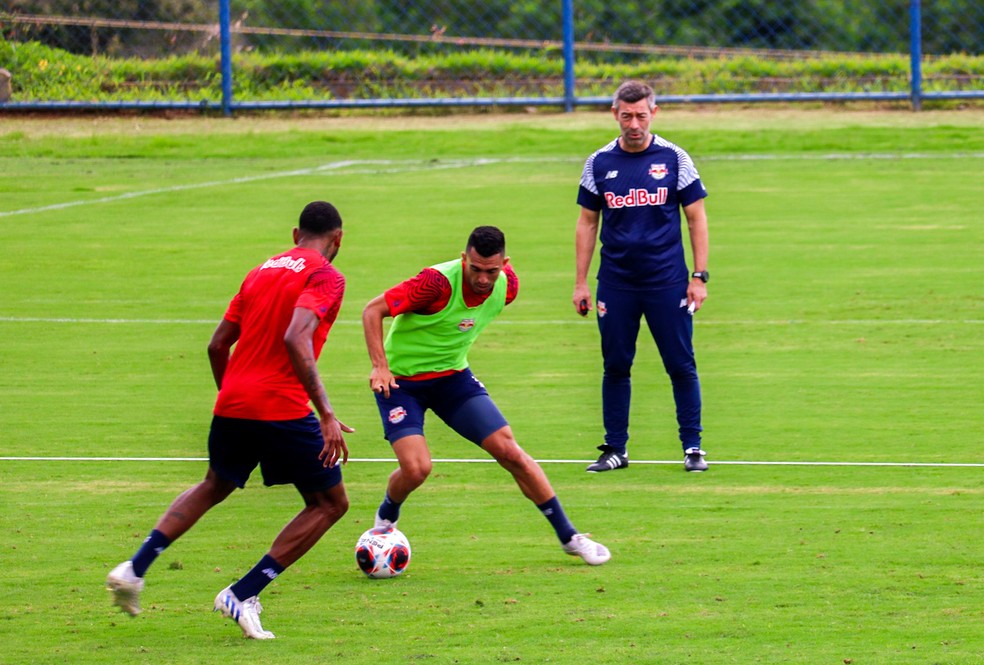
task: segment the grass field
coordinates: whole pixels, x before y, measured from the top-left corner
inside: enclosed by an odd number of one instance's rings
[[[657,116],[653,130],[689,149],[709,190],[712,281],[695,333],[705,404],[705,446],[712,469],[701,476],[683,473],[668,383],[653,345],[642,337],[635,371],[630,468],[592,476],[582,471],[600,440],[600,361],[596,327],[571,311],[576,184],[586,155],[616,135],[610,115],[582,112],[569,116],[409,118],[63,119],[0,117],[0,566],[5,574],[0,621],[0,663],[199,663],[238,659],[274,663],[977,663],[984,662],[984,380],[984,115],[980,111],[911,113],[750,110],[688,112],[669,109]],[[347,298],[319,365],[340,418],[358,430],[347,438],[353,459],[344,471],[352,510],[309,554],[264,592],[264,625],[279,636],[274,642],[246,642],[236,626],[208,612],[215,593],[250,568],[300,505],[292,488],[263,488],[258,477],[162,555],[148,576],[143,615],[133,620],[113,610],[103,584],[108,569],[131,554],[173,497],[204,474],[205,439],[214,393],[204,346],[246,270],[286,247],[302,205],[321,197],[337,204],[345,219],[346,237],[336,264],[347,275]],[[473,368],[509,418],[521,443],[545,468],[574,523],[610,547],[614,560],[597,569],[563,555],[548,526],[502,471],[471,446],[430,423],[435,474],[407,504],[400,522],[415,550],[408,573],[394,581],[368,581],[356,569],[351,547],[368,524],[393,465],[367,384],[369,367],[358,319],[365,301],[424,266],[456,256],[474,225],[500,225],[522,284],[520,297],[484,334],[470,356]]]

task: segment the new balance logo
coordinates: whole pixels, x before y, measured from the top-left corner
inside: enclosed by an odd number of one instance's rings
[[[608,179],[613,179],[617,177],[618,175],[618,171],[616,170],[612,170],[608,171],[605,177],[606,181]]]

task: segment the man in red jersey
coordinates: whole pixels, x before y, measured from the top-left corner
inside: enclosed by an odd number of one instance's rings
[[[258,593],[304,554],[347,512],[348,502],[338,462],[347,463],[348,449],[342,433],[354,431],[336,418],[317,369],[317,359],[343,300],[345,280],[331,263],[340,248],[343,222],[334,206],[321,200],[306,205],[293,232],[295,247],[264,262],[248,274],[215,331],[207,349],[218,393],[208,442],[209,467],[204,480],[176,497],[132,559],[115,567],[106,580],[116,605],[133,616],[140,612],[139,598],[146,570],[164,549],[191,528],[208,510],[228,497],[236,487],[243,488],[252,471],[259,465],[265,485],[294,484],[306,505],[277,536],[270,549],[250,572],[217,594],[213,608],[237,622],[247,638],[272,639],[275,635],[261,627]]]
[[[429,409],[463,437],[480,446],[511,474],[525,496],[533,502],[553,527],[564,551],[592,565],[601,565],[611,558],[607,548],[574,529],[540,465],[518,445],[510,426],[468,365],[467,352],[479,334],[518,294],[519,281],[506,256],[504,235],[497,227],[481,226],[472,231],[460,258],[430,267],[371,300],[363,311],[364,332],[372,367],[369,384],[375,395],[386,435],[400,464],[389,478],[386,495],[375,516],[375,527],[395,528],[403,501],[431,474],[432,462],[424,434],[424,414]],[[382,321],[386,316],[396,317],[384,341]]]

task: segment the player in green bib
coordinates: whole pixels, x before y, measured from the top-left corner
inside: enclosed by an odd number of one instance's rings
[[[471,233],[461,258],[432,266],[372,299],[363,310],[363,326],[372,368],[369,381],[382,418],[385,438],[390,442],[400,465],[389,477],[386,494],[375,516],[376,527],[396,527],[402,504],[414,490],[422,485],[432,470],[432,461],[424,433],[424,415],[429,409],[463,437],[480,446],[511,474],[525,496],[536,505],[553,527],[564,551],[596,566],[611,559],[608,549],[574,529],[540,465],[518,445],[510,426],[481,383],[469,368],[467,353],[480,333],[517,295],[519,281],[506,256],[504,235],[497,227],[480,226]],[[387,316],[395,318],[384,341],[383,321]]]

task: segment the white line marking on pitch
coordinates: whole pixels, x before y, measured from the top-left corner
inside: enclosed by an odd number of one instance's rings
[[[820,321],[798,320],[723,320],[701,320],[696,325],[761,326],[831,325],[858,326],[881,325],[946,325],[959,324],[978,325],[984,323],[984,319],[944,320],[938,319],[910,319],[830,320]],[[94,324],[111,325],[118,324],[141,325],[216,325],[219,319],[138,319],[108,318],[26,317],[0,316],[0,323],[48,323],[71,324]],[[573,318],[566,320],[507,320],[497,321],[496,325],[592,325],[591,321]],[[360,320],[337,320],[336,325],[362,325]]]
[[[909,467],[932,468],[977,468],[984,467],[984,463],[933,463],[911,462],[847,462],[825,461],[727,461],[715,460],[711,465],[756,466],[822,466],[845,467]],[[0,457],[0,461],[58,461],[93,462],[207,462],[209,458],[189,457],[168,458],[164,457],[48,457],[34,456],[15,457]],[[433,462],[444,463],[495,463],[494,459],[448,458],[435,458]],[[594,459],[562,459],[556,460],[538,459],[539,464],[590,464]],[[631,464],[662,465],[680,465],[680,460],[633,460]],[[396,463],[396,459],[378,458],[350,458],[348,462]]]
[[[307,168],[280,172],[144,190],[93,199],[76,200],[43,206],[9,211],[0,211],[0,217],[4,217],[63,209],[80,206],[107,203],[153,195],[213,187],[242,184],[280,178],[313,175],[349,175],[412,172],[470,167],[509,163],[582,163],[584,158],[565,157],[521,158],[495,158],[486,157],[460,160],[449,159],[428,161],[410,160],[345,160]],[[875,159],[881,160],[916,159],[969,159],[984,158],[984,153],[964,153],[931,154],[923,153],[836,153],[812,155],[788,155],[766,154],[704,156],[701,161],[764,161],[787,160],[812,161],[854,160]],[[387,168],[366,168],[342,170],[354,166],[374,166]]]
[[[19,215],[94,204],[107,203],[153,195],[213,187],[228,186],[280,178],[313,175],[349,175],[402,172],[411,172],[479,166],[503,163],[549,162],[568,161],[564,158],[539,158],[535,159],[519,158],[476,158],[468,160],[444,160],[432,162],[409,161],[403,162],[387,160],[348,160],[330,163],[314,167],[252,176],[245,176],[223,180],[195,183],[131,192],[113,196],[71,201],[43,206],[9,211],[0,211],[0,217]],[[387,166],[387,169],[361,169],[341,171],[349,166],[374,165]]]

